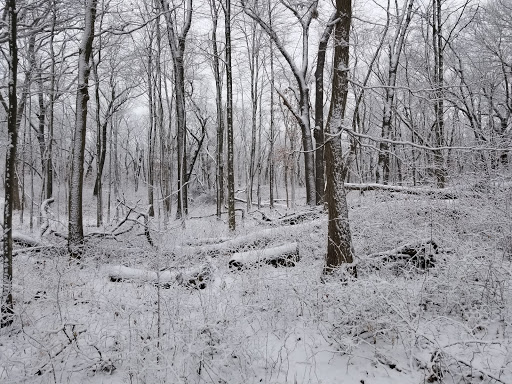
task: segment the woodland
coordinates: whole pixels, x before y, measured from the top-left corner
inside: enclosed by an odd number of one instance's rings
[[[0,2],[0,96],[1,242],[0,383],[512,383],[512,4],[505,0],[5,0]]]

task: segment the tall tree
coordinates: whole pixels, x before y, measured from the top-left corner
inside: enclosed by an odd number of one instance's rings
[[[334,38],[335,38],[331,103],[326,128],[326,146],[325,150],[326,162],[326,178],[327,182],[326,195],[326,200],[328,204],[328,242],[324,270],[324,274],[332,273],[334,269],[345,263],[353,263],[353,250],[348,215],[348,209],[344,185],[345,167],[342,150],[341,135],[343,127],[348,91],[349,37],[352,11],[351,0],[336,0],[336,10],[337,14]]]
[[[412,16],[414,0],[407,0],[404,4],[404,8],[401,13],[398,13],[398,8],[396,31],[389,47],[389,58],[387,82],[385,89],[385,95],[382,126],[382,139],[390,140],[392,133],[393,108],[396,90],[397,74],[400,57],[405,42],[405,38]],[[389,143],[386,141],[380,141],[379,146],[378,165],[376,171],[376,183],[382,182],[388,184],[390,177],[390,160]]]
[[[216,126],[217,130],[216,157],[216,193],[217,197],[216,206],[216,214],[218,219],[221,219],[222,208],[224,200],[224,124],[222,98],[222,77],[220,67],[220,60],[217,37],[217,29],[218,23],[220,2],[216,0],[209,0],[213,24],[212,29],[211,41],[213,54],[213,71],[215,80],[216,98]]]
[[[288,52],[283,42],[279,37],[274,27],[257,13],[257,1],[254,2],[253,8],[247,7],[247,0],[242,0],[242,5],[245,13],[255,20],[269,36],[289,66],[297,83],[298,93],[298,111],[296,111],[291,101],[286,98],[284,94],[280,93],[281,98],[296,120],[301,129],[302,137],[302,146],[304,158],[306,193],[307,205],[316,205],[314,151],[311,130],[309,99],[309,89],[306,77],[307,77],[309,61],[309,29],[312,20],[317,14],[317,8],[318,0],[308,0],[305,4],[301,3],[294,5],[282,0],[283,5],[292,13],[300,25],[302,42],[301,60],[300,67],[294,60],[293,55]],[[304,8],[305,12],[301,12]]]
[[[186,216],[188,212],[187,189],[187,163],[186,148],[187,126],[186,127],[185,88],[184,57],[186,44],[186,38],[191,26],[192,18],[192,0],[187,0],[184,11],[185,15],[181,31],[179,31],[176,22],[176,7],[170,8],[168,0],[160,0],[160,5],[165,17],[167,24],[167,32],[170,49],[173,62],[177,125],[178,175],[177,173],[178,189],[178,196],[177,217],[181,218]]]
[[[84,29],[81,42],[79,49],[78,64],[78,84],[76,98],[76,111],[74,133],[71,158],[71,168],[69,194],[69,214],[68,237],[68,249],[71,256],[75,258],[81,258],[83,251],[83,243],[84,239],[82,210],[83,176],[87,115],[89,92],[90,61],[92,53],[92,48],[94,37],[94,28],[96,13],[97,0],[88,0],[85,7],[85,20]]]
[[[314,131],[315,145],[315,178],[316,200],[317,205],[323,204],[325,195],[324,158],[324,97],[324,70],[327,47],[328,42],[335,24],[334,22],[338,12],[334,12],[331,16],[320,39],[317,57],[317,64],[315,72],[315,127]]]
[[[3,219],[2,249],[3,253],[2,294],[0,327],[5,327],[10,325],[13,321],[14,308],[13,308],[12,285],[13,272],[12,265],[12,225],[13,203],[13,192],[15,177],[15,164],[17,145],[17,98],[16,94],[17,78],[18,52],[17,43],[17,12],[15,0],[7,0],[6,4],[7,12],[9,54],[8,61],[8,99],[7,122],[8,145],[7,145],[5,169],[5,201]]]
[[[433,44],[434,66],[433,83],[434,81],[434,113],[435,117],[434,130],[434,136],[435,146],[440,147],[444,145],[444,66],[444,50],[445,44],[442,31],[442,0],[432,0],[432,34]],[[434,152],[434,173],[439,188],[443,188],[446,180],[446,172],[442,150],[439,149]]]
[[[226,106],[227,152],[228,194],[228,216],[229,228],[234,231],[236,228],[235,207],[234,184],[234,143],[233,120],[233,97],[232,82],[231,31],[231,0],[227,0],[224,8],[225,16],[225,42],[226,72],[226,102],[227,102]]]

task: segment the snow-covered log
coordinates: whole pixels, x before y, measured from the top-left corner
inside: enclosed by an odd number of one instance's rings
[[[187,247],[188,246],[196,246],[194,247],[208,245],[217,244],[231,240],[231,238],[227,237],[214,237],[212,238],[205,238],[193,239],[186,242]]]
[[[164,288],[170,288],[171,285],[175,284],[202,289],[206,288],[206,282],[211,278],[211,268],[209,264],[204,264],[178,271],[163,270],[159,272],[147,270],[132,268],[124,266],[117,266],[109,267],[108,272],[108,276],[111,282],[126,282],[147,283],[155,285],[159,285]]]
[[[363,184],[353,183],[345,183],[344,186],[347,191],[362,191],[360,192],[378,190],[401,193],[407,194],[420,195],[427,195],[439,198],[446,199],[457,199],[461,193],[451,188],[442,188],[438,189],[430,188],[422,188],[410,187],[387,185],[375,183],[367,183]]]
[[[33,238],[32,237],[16,231],[13,231],[12,235],[12,239],[15,244],[25,247],[38,247],[42,245],[43,244],[39,241]]]
[[[397,262],[414,266],[420,269],[426,269],[433,268],[436,262],[435,257],[439,252],[439,248],[436,242],[429,239],[425,239],[398,247],[385,252],[376,253],[368,255],[364,260],[373,264],[377,261],[384,263]]]
[[[212,244],[199,247],[193,247],[187,246],[177,247],[172,251],[178,255],[195,255],[202,254],[211,256],[230,255],[236,252],[241,252],[257,248],[261,249],[273,241],[279,239],[294,241],[297,236],[301,236],[304,232],[308,232],[319,230],[322,224],[322,219],[292,226],[285,226],[265,229],[216,244]]]
[[[278,218],[273,219],[268,217],[265,213],[261,211],[255,211],[262,215],[260,221],[265,224],[276,225],[295,225],[318,219],[322,216],[323,213],[321,209],[314,208],[306,211],[294,213],[289,215],[285,215]]]
[[[294,242],[292,243],[286,244],[276,247],[243,252],[234,253],[229,261],[229,267],[239,269],[266,264],[276,267],[280,266],[289,267],[293,267],[300,260],[298,243]]]

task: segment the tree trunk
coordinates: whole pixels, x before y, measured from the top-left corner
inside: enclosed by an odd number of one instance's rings
[[[351,0],[336,0],[337,14],[337,21],[335,29],[334,68],[332,88],[332,96],[326,133],[328,139],[326,145],[326,178],[327,182],[326,195],[328,206],[328,237],[327,252],[323,274],[330,274],[335,269],[345,263],[352,263],[354,254],[348,217],[348,209],[344,184],[344,163],[341,144],[341,133],[345,112],[348,90],[349,36],[351,21]],[[351,272],[355,275],[356,271],[352,268]]]
[[[298,10],[291,7],[287,7],[294,15],[302,26],[302,60],[300,68],[295,63],[292,55],[286,50],[284,45],[271,25],[265,21],[254,11],[248,8],[245,0],[242,0],[242,6],[245,13],[259,24],[262,28],[269,36],[288,64],[296,81],[299,93],[298,102],[298,112],[292,105],[282,94],[281,96],[286,106],[293,115],[301,129],[302,137],[302,149],[304,152],[304,171],[307,205],[316,205],[315,178],[315,160],[314,151],[310,126],[309,96],[309,90],[306,79],[308,68],[308,60],[309,28],[312,18],[317,12],[316,6],[318,2],[314,1],[309,7],[305,14],[301,15]]]
[[[12,287],[13,272],[12,263],[12,226],[13,204],[13,189],[18,186],[14,184],[15,174],[15,166],[17,143],[17,98],[16,94],[18,58],[17,53],[17,13],[15,0],[7,0],[6,5],[7,10],[9,55],[8,66],[8,99],[7,122],[8,145],[6,153],[5,176],[5,201],[3,217],[3,231],[2,240],[3,262],[1,315],[0,324],[1,328],[11,325],[13,321],[14,310],[13,306]]]
[[[434,64],[434,113],[435,117],[434,134],[435,146],[440,147],[444,145],[444,93],[443,89],[444,83],[444,57],[443,59],[444,48],[442,32],[441,5],[441,0],[433,0],[433,36]],[[444,163],[444,158],[441,150],[434,151],[434,173],[438,188],[444,188],[446,179],[446,171]]]
[[[338,13],[334,12],[331,16],[325,29],[321,37],[318,49],[317,60],[317,64],[315,72],[315,127],[314,131],[315,145],[315,178],[316,204],[321,206],[324,202],[325,195],[324,158],[324,130],[323,117],[324,111],[323,107],[324,97],[324,70],[327,45],[334,26],[334,21]]]
[[[83,229],[82,206],[83,173],[88,102],[89,98],[88,85],[90,70],[89,64],[92,52],[92,47],[94,36],[94,25],[96,14],[96,8],[97,0],[88,0],[85,11],[85,25],[79,50],[78,65],[78,84],[76,100],[76,115],[73,144],[72,144],[71,167],[69,198],[68,248],[70,255],[74,258],[80,258],[83,253]]]
[[[216,91],[216,121],[217,133],[216,156],[216,194],[217,198],[216,205],[216,209],[217,219],[221,218],[223,202],[224,202],[224,137],[224,127],[222,103],[222,78],[220,68],[220,63],[217,42],[218,8],[216,4],[215,5],[216,0],[210,0],[210,5],[212,13],[212,20],[213,24],[212,31],[213,67]]]
[[[409,0],[403,5],[408,8],[403,12],[397,27],[396,32],[391,44],[389,54],[389,58],[388,79],[385,90],[385,96],[382,126],[382,139],[390,139],[392,131],[393,109],[395,94],[395,90],[397,79],[398,66],[401,53],[405,40],[406,34],[412,15],[414,0]],[[378,165],[376,169],[376,182],[380,183],[382,178],[382,184],[388,184],[390,177],[390,151],[388,142],[382,141],[379,145]]]
[[[160,5],[164,13],[167,24],[167,34],[173,62],[174,74],[175,97],[176,101],[177,135],[178,169],[177,179],[178,183],[178,193],[177,218],[185,218],[188,213],[187,180],[187,166],[186,143],[187,130],[186,119],[185,92],[184,60],[186,37],[190,28],[192,19],[192,0],[187,0],[187,4],[184,11],[185,15],[185,19],[181,33],[178,33],[174,17],[168,3],[164,0],[160,0]]]
[[[236,228],[235,209],[234,183],[235,185],[234,174],[234,143],[233,120],[233,102],[232,79],[231,37],[231,0],[226,0],[225,11],[225,26],[226,64],[227,102],[227,145],[228,157],[227,161],[228,173],[228,215],[229,227],[233,232]]]

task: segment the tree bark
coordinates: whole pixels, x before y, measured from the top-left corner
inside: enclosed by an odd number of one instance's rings
[[[5,174],[5,202],[3,216],[3,231],[2,240],[3,262],[2,285],[2,294],[0,328],[11,325],[13,321],[14,310],[13,306],[12,287],[13,272],[12,263],[12,226],[13,204],[13,189],[18,186],[14,184],[15,174],[15,166],[17,143],[17,98],[16,94],[18,58],[17,51],[17,13],[15,0],[7,0],[6,4],[8,24],[9,45],[8,76],[8,99],[7,122],[8,145],[6,153]]]
[[[80,258],[83,253],[83,225],[82,208],[83,176],[87,114],[87,110],[89,97],[88,88],[90,69],[89,64],[92,52],[92,47],[94,36],[94,25],[95,21],[97,0],[88,0],[85,11],[85,25],[79,50],[78,65],[78,84],[76,100],[76,115],[73,144],[72,145],[70,185],[69,194],[69,207],[68,248],[70,255],[74,258]]]
[[[216,97],[216,126],[217,130],[216,134],[217,138],[216,149],[216,209],[217,218],[220,220],[222,212],[222,208],[224,201],[224,127],[222,101],[222,78],[220,68],[219,52],[217,42],[218,10],[216,3],[217,0],[210,0],[210,6],[212,14],[212,21],[213,25],[212,30],[213,69],[215,81]]]
[[[327,251],[323,273],[330,274],[337,268],[346,263],[352,263],[354,252],[352,245],[351,233],[349,225],[348,210],[344,185],[345,167],[341,143],[341,134],[345,112],[348,90],[349,37],[351,22],[351,0],[336,0],[337,21],[335,29],[335,45],[334,52],[332,94],[328,121],[326,128],[327,139],[325,155],[326,159],[326,178],[327,182],[326,195],[328,206],[328,238]],[[356,276],[355,267],[350,270]]]
[[[434,113],[435,117],[434,134],[435,145],[439,147],[444,146],[444,92],[443,88],[444,84],[444,46],[442,33],[441,0],[433,0],[433,32],[432,36],[433,40],[434,60]],[[438,188],[444,188],[446,180],[446,171],[444,163],[444,158],[441,150],[434,151],[434,173]]]
[[[315,178],[316,204],[321,206],[324,202],[325,196],[324,141],[324,125],[323,121],[324,113],[323,105],[324,99],[324,70],[327,45],[331,34],[335,24],[334,22],[338,12],[334,12],[331,16],[325,29],[321,37],[318,49],[317,60],[317,64],[315,72],[315,127],[314,131],[315,145]]]
[[[178,170],[177,178],[178,184],[178,193],[177,218],[185,218],[188,213],[187,180],[187,166],[186,143],[187,128],[186,123],[185,92],[184,57],[186,37],[190,29],[192,18],[192,0],[187,0],[187,4],[184,11],[185,15],[185,19],[181,33],[178,33],[174,18],[166,0],[160,0],[161,9],[164,11],[164,15],[167,23],[167,31],[170,49],[173,62],[176,106],[177,130]]]
[[[301,129],[302,137],[302,147],[304,158],[306,197],[308,205],[316,205],[315,178],[315,159],[311,131],[309,100],[309,90],[306,79],[308,69],[309,27],[314,14],[317,12],[317,1],[313,1],[308,5],[308,9],[304,15],[300,15],[298,11],[290,6],[286,7],[294,14],[302,28],[302,60],[300,68],[295,63],[292,55],[288,52],[272,26],[266,22],[252,10],[248,8],[244,0],[242,0],[242,5],[244,12],[258,23],[261,27],[269,36],[277,48],[288,64],[296,81],[299,93],[298,102],[298,111],[296,111],[288,100],[283,99],[287,107],[293,115]]]
[[[227,161],[228,173],[228,217],[229,227],[233,232],[236,228],[234,183],[234,143],[233,120],[233,102],[232,79],[231,35],[231,0],[226,0],[225,9],[225,21],[226,69],[227,107],[226,105],[227,115],[227,145],[228,157]]]

